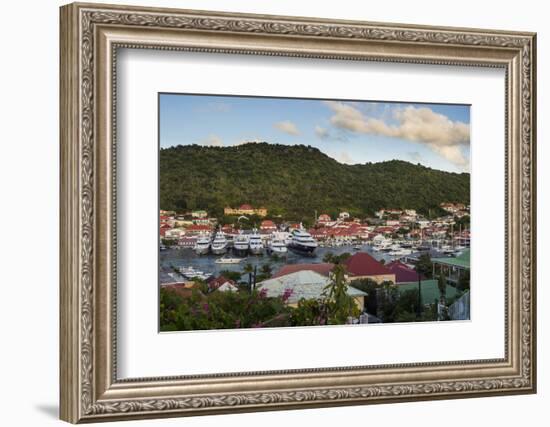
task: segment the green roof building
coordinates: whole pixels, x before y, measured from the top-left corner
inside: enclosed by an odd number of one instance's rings
[[[434,279],[429,280],[421,280],[421,301],[423,305],[427,305],[432,304],[440,299],[440,292],[438,286],[438,281]],[[418,282],[405,282],[397,284],[397,288],[400,294],[401,294],[410,290],[418,291]],[[456,288],[447,284],[446,289],[446,295],[445,295],[447,299],[452,298],[456,296],[458,292]]]
[[[433,276],[443,275],[447,278],[447,283],[456,286],[463,275],[470,270],[470,249],[465,249],[459,256],[453,257],[432,258],[433,270]]]

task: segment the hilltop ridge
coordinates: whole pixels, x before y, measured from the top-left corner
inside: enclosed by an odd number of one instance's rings
[[[355,216],[365,217],[382,208],[407,208],[425,212],[431,209],[437,209],[442,202],[454,202],[469,203],[470,189],[470,174],[446,172],[400,160],[350,165],[340,163],[312,146],[271,144],[264,142],[253,142],[235,146],[223,147],[192,145],[181,145],[160,150],[160,209],[172,210],[206,209],[214,215],[221,215],[225,206],[238,206],[243,203],[266,207],[271,215],[282,215],[286,218],[299,221],[313,216],[313,212],[336,214],[344,209]]]

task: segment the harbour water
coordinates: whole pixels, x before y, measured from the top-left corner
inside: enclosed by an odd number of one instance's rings
[[[233,271],[242,273],[246,265],[250,264],[257,267],[259,272],[263,265],[269,264],[274,273],[283,266],[287,264],[312,263],[321,263],[326,254],[330,252],[335,255],[339,255],[347,252],[353,254],[360,251],[367,252],[372,255],[375,259],[379,260],[383,259],[387,262],[397,258],[391,256],[384,252],[375,252],[370,245],[362,245],[359,250],[350,245],[345,246],[329,247],[318,247],[312,256],[301,255],[289,250],[285,257],[275,258],[266,254],[258,256],[250,255],[237,264],[222,264],[214,262],[222,256],[209,254],[198,256],[192,248],[178,248],[174,249],[170,248],[160,252],[160,266],[162,271],[172,271],[181,267],[192,267],[197,270],[217,276],[222,271]]]

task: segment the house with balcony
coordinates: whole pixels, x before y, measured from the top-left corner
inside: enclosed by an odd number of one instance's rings
[[[465,249],[461,254],[455,257],[449,257],[433,258],[431,259],[433,266],[433,275],[434,277],[442,275],[446,278],[448,284],[455,286],[459,283],[460,279],[470,270],[470,249]]]

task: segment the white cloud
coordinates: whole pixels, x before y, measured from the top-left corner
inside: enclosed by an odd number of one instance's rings
[[[322,139],[329,137],[329,133],[328,129],[324,128],[320,126],[316,126],[315,128],[315,132],[316,136]]]
[[[348,142],[348,137],[342,129],[337,129],[336,133],[327,128],[321,127],[323,126],[316,125],[314,130],[315,134],[319,139],[326,140],[330,140],[342,142]]]
[[[342,151],[335,156],[335,158],[339,163],[346,164],[353,164],[355,163],[351,157],[347,152],[343,151]]]
[[[435,112],[429,108],[409,106],[405,108],[398,108],[393,110],[393,117],[398,124],[387,124],[384,120],[367,116],[353,106],[338,101],[327,101],[325,102],[334,113],[330,120],[335,127],[357,133],[380,135],[404,139],[426,145],[433,151],[456,165],[465,168],[469,165],[469,160],[464,156],[463,148],[470,145],[470,129],[469,124],[450,120],[447,116]]]
[[[222,139],[218,136],[214,134],[212,134],[203,140],[199,142],[200,145],[209,146],[217,146],[219,147],[224,146]]]
[[[301,134],[297,127],[293,122],[287,120],[285,121],[278,122],[274,124],[274,127],[280,131],[291,135],[297,135]]]
[[[361,163],[356,161],[355,161],[349,153],[350,152],[344,151],[326,151],[324,153],[333,159],[342,164],[344,164],[351,165]]]

